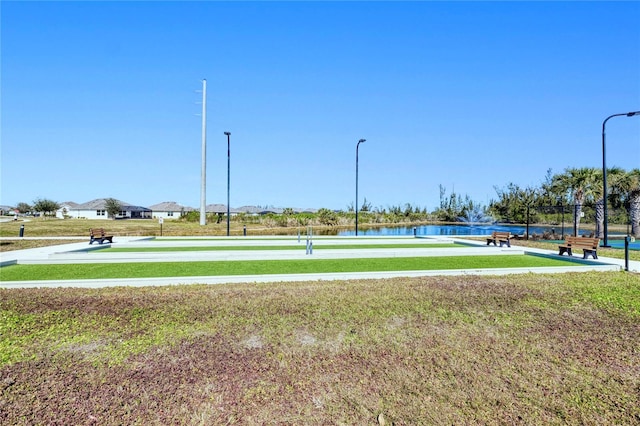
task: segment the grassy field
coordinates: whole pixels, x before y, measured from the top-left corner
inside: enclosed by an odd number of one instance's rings
[[[640,282],[635,274],[611,272],[493,277],[437,277],[270,284],[89,289],[46,289],[0,290],[0,424],[191,424],[375,424],[380,413],[396,425],[438,424],[536,424],[579,425],[638,424],[640,420]]]
[[[114,220],[106,219],[102,220],[76,219],[33,218],[28,221],[18,221],[0,222],[0,237],[15,237],[19,235],[21,225],[24,225],[24,236],[31,237],[46,236],[50,237],[61,236],[77,236],[89,239],[89,228],[103,228],[113,235],[118,236],[160,236],[160,226],[157,220]],[[216,223],[209,223],[205,226],[201,226],[196,222],[189,222],[165,220],[162,229],[162,236],[226,236],[226,222]],[[247,235],[292,235],[297,232],[297,228],[285,228],[269,227],[259,224],[246,224]],[[243,223],[231,222],[230,232],[232,236],[243,236]],[[320,232],[323,228],[314,226],[314,230]],[[302,232],[307,228],[301,227]]]
[[[287,274],[401,271],[502,268],[533,267],[574,266],[576,264],[565,259],[525,255],[483,256],[397,257],[389,258],[305,259],[275,260],[211,261],[171,262],[47,264],[21,264],[2,267],[2,281],[93,279],[176,277]]]

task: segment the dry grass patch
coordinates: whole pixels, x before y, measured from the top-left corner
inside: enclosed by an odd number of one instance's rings
[[[122,220],[100,219],[76,219],[32,218],[28,220],[0,222],[0,237],[18,237],[21,225],[24,225],[24,237],[41,237],[74,236],[85,237],[89,242],[89,228],[104,228],[110,235],[119,236],[160,236],[160,225],[156,219],[134,219]],[[180,220],[165,220],[162,229],[162,236],[226,236],[226,222],[209,222],[204,226],[199,225],[199,222],[188,222]],[[230,224],[230,232],[232,236],[242,236],[246,225],[248,235],[252,236],[261,235],[293,235],[297,233],[298,227],[287,227],[281,228],[258,223],[243,223],[232,220]],[[319,226],[314,226],[314,232],[319,233],[325,227]]]
[[[640,418],[640,283],[637,275],[618,273],[582,273],[578,274],[489,277],[437,277],[242,285],[157,287],[149,288],[0,290],[1,375],[0,424],[374,424],[379,413],[397,424],[638,424]]]
[[[13,239],[9,240],[4,240],[0,241],[0,252],[4,252],[36,248],[43,247],[47,247],[57,245],[80,242],[88,242],[88,239],[59,240],[41,239],[36,240],[26,239]]]

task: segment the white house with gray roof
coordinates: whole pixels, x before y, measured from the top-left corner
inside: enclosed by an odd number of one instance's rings
[[[173,201],[168,201],[149,206],[152,211],[153,218],[174,219],[178,219],[188,212],[193,211],[194,208],[181,205]]]
[[[106,199],[102,198],[101,199],[97,199],[78,205],[70,211],[69,216],[77,218],[94,219],[108,219],[108,215],[106,209]],[[115,219],[123,219],[127,218],[136,219],[152,219],[152,210],[145,207],[133,205],[129,203],[118,200],[116,200],[121,206],[120,212],[116,215]]]
[[[78,217],[74,215],[78,208],[79,204],[71,201],[67,201],[59,204],[59,208],[56,212],[56,217],[61,219]]]

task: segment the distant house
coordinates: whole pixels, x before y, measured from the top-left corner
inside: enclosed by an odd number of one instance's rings
[[[259,213],[260,215],[273,214],[281,214],[285,211],[284,210],[283,208],[271,207],[266,207],[262,209],[260,209]]]
[[[243,213],[251,215],[259,215],[264,210],[255,206],[243,206],[236,209],[235,209],[237,213]]]
[[[75,213],[79,204],[71,201],[60,203],[60,208],[56,212],[56,217],[62,219],[72,217],[76,217]]]
[[[95,219],[107,219],[108,215],[106,209],[106,199],[100,198],[102,199],[96,199],[77,206],[73,209],[70,216],[78,218]],[[127,218],[134,219],[152,219],[152,210],[148,208],[140,206],[136,206],[116,199],[121,206],[120,212],[116,215],[115,219],[123,219]]]
[[[225,204],[207,204],[205,208],[205,212],[208,213],[222,214],[226,214],[227,208]]]
[[[317,212],[317,209],[313,209],[307,208],[309,209],[291,208],[287,209],[283,208],[269,206],[264,208],[259,208],[258,214],[262,215],[269,214],[281,214],[285,213],[288,209],[289,211],[296,214],[301,213],[313,213]]]
[[[278,214],[283,214],[286,209],[277,207],[269,206],[264,207],[252,206],[243,206],[232,210],[232,212],[235,211],[237,215],[237,213],[244,213],[250,215],[255,215]],[[292,213],[313,213],[317,212],[317,209],[307,209],[291,208]]]
[[[0,215],[4,216],[5,215],[12,215],[16,214],[16,209],[10,206],[0,205]]]
[[[191,207],[183,206],[173,201],[168,201],[153,205],[149,207],[152,211],[153,218],[173,219],[177,219],[181,217],[188,212],[195,210]]]
[[[208,213],[212,213],[222,215],[226,215],[227,211],[227,207],[226,204],[208,204],[205,208],[205,212]],[[230,216],[234,216],[241,212],[240,210],[232,207],[230,207],[229,210]]]

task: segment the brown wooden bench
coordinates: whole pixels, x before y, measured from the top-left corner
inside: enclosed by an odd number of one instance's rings
[[[594,259],[598,259],[597,254],[597,250],[599,243],[600,239],[598,238],[579,237],[571,236],[567,236],[564,243],[559,246],[559,255],[562,256],[566,252],[569,256],[573,256],[572,249],[578,248],[583,250],[583,259],[587,259],[590,254]]]
[[[490,245],[492,243],[496,246],[499,244],[501,248],[505,243],[510,248],[510,240],[511,236],[510,232],[506,231],[492,231],[491,237],[487,237],[487,245]]]
[[[103,228],[91,228],[90,231],[90,240],[89,244],[91,244],[95,241],[99,242],[99,244],[103,244],[105,240],[109,242],[109,243],[113,243],[113,235],[106,235],[106,234]]]

